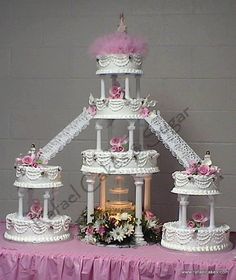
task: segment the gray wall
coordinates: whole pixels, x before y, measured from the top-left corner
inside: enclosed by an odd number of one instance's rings
[[[141,81],[143,95],[150,93],[153,98],[158,100],[158,106],[166,120],[177,119],[179,114],[187,108],[188,116],[181,122],[180,135],[202,156],[207,149],[211,150],[214,163],[222,167],[225,179],[221,183],[222,196],[217,199],[217,222],[228,222],[236,230],[235,184],[236,168],[235,160],[236,76],[236,0],[154,0],[118,1],[104,0],[100,1],[50,0],[0,0],[0,92],[1,96],[0,111],[0,180],[1,192],[0,211],[2,219],[7,213],[17,210],[16,191],[12,185],[14,180],[13,160],[20,152],[25,153],[32,142],[40,146],[45,144],[68,123],[80,113],[83,107],[87,105],[89,93],[99,94],[99,80],[95,75],[95,62],[87,56],[87,46],[97,36],[114,30],[118,22],[118,14],[123,10],[127,18],[129,32],[133,34],[145,35],[150,42],[150,51],[144,66],[145,74]],[[81,151],[94,146],[94,130],[93,125],[84,132],[60,153],[52,162],[63,166],[65,188],[56,196],[60,205],[57,210],[70,214],[75,221],[86,204],[86,193],[81,187]],[[153,184],[153,208],[163,221],[174,219],[176,215],[176,196],[170,193],[173,183],[170,174],[181,167],[160,144],[156,144],[155,148],[161,153],[159,164],[161,171],[155,178]],[[68,197],[72,194],[71,183],[80,195],[78,201],[68,204]],[[207,201],[194,198],[191,202],[191,212]],[[145,138],[146,146],[155,141],[151,136]]]

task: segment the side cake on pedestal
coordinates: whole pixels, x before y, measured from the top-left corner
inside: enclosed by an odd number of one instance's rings
[[[35,243],[46,242],[52,242],[70,239],[69,226],[71,222],[71,218],[65,215],[55,215],[53,218],[48,216],[50,193],[53,189],[58,188],[63,186],[61,180],[61,167],[57,166],[51,166],[44,164],[40,159],[40,152],[36,154],[34,145],[33,144],[27,156],[16,159],[16,179],[14,184],[18,189],[18,212],[9,214],[6,217],[6,230],[4,237],[7,239],[20,242],[31,242]],[[43,207],[42,207],[39,199],[33,198],[33,193],[36,189],[38,190],[43,189]],[[24,201],[26,192],[27,192],[28,206],[29,208],[25,214],[24,209]]]

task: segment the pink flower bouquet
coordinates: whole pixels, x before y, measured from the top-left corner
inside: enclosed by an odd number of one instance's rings
[[[127,136],[124,136],[120,137],[114,137],[110,140],[111,150],[113,152],[124,152],[126,147],[126,145],[128,142]]]
[[[206,214],[202,212],[195,212],[197,213],[193,213],[192,218],[192,219],[188,221],[188,227],[195,228],[197,228],[204,227],[206,223],[208,220],[208,218]]]

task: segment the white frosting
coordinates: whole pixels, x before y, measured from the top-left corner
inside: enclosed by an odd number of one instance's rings
[[[179,228],[179,222],[168,222],[163,225],[163,230],[161,244],[164,247],[177,250],[192,252],[204,252],[219,251],[227,249],[231,249],[232,245],[229,240],[229,236],[230,228],[228,225],[223,225],[216,227],[212,229],[207,227],[198,228],[196,233],[196,229],[192,228]]]
[[[143,57],[138,54],[108,54],[110,55],[98,56],[97,57],[97,65],[98,71],[97,69],[96,74],[117,74],[121,73],[126,74],[143,74],[143,72],[141,68],[142,66],[142,58]]]
[[[155,150],[143,151],[138,152],[134,151],[120,152],[100,151],[94,150],[87,150],[82,152],[83,159],[83,163],[81,171],[86,172],[98,173],[111,174],[139,174],[154,173],[159,171],[159,168],[157,166],[157,159],[159,155]]]
[[[65,240],[70,238],[69,227],[71,222],[71,218],[65,215],[61,216],[55,216],[54,218],[45,220],[41,218],[42,219],[35,219],[33,220],[27,217],[19,218],[17,213],[12,213],[7,215],[6,220],[6,231],[4,235],[5,238],[11,240],[21,242],[31,242],[35,243],[46,242],[51,242]]]
[[[14,183],[14,186],[26,188],[51,188],[60,187],[62,186],[61,177],[61,168],[58,166],[51,166],[45,165],[36,167],[32,167],[28,166],[18,165],[16,169],[16,179]]]
[[[202,175],[188,175],[182,172],[178,171],[172,174],[173,177],[175,181],[175,186],[172,191],[174,193],[182,194],[195,195],[215,195],[220,194],[220,193],[215,184],[215,182],[217,178],[215,175],[206,176]]]
[[[143,107],[153,107],[156,105],[156,101],[151,100],[149,101],[148,102],[148,98],[128,99],[101,99],[95,98],[91,95],[90,94],[89,103],[91,105],[95,105],[97,109],[97,113],[94,118],[101,119],[143,119],[143,117],[139,115],[139,110]]]

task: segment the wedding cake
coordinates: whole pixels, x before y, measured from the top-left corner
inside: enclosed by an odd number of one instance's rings
[[[232,245],[229,240],[230,227],[227,225],[215,225],[214,200],[215,195],[220,194],[217,183],[220,178],[220,169],[216,166],[213,165],[210,157],[210,152],[208,151],[205,156],[203,161],[199,162],[192,162],[186,170],[173,173],[173,177],[175,181],[172,192],[178,194],[179,208],[179,220],[174,222],[168,222],[163,225],[163,231],[161,243],[164,247],[183,251],[198,252],[221,251],[221,250],[230,249]],[[189,195],[208,196],[210,211],[209,215],[203,212],[193,213],[191,219],[187,219],[187,207],[189,203]]]
[[[52,217],[48,216],[50,193],[50,189],[58,188],[62,186],[61,177],[61,167],[57,166],[50,166],[48,165],[40,159],[41,151],[36,153],[34,144],[27,155],[16,159],[16,179],[14,184],[18,189],[18,212],[9,214],[6,217],[6,231],[4,235],[6,239],[22,242],[33,242],[37,243],[42,242],[51,242],[63,240],[70,238],[69,227],[71,221],[70,217],[63,215],[56,215]],[[33,190],[42,188],[44,192],[43,197],[43,207],[42,207],[39,199],[33,198]],[[25,214],[24,209],[24,199],[26,190],[28,193],[28,200],[29,208]]]

